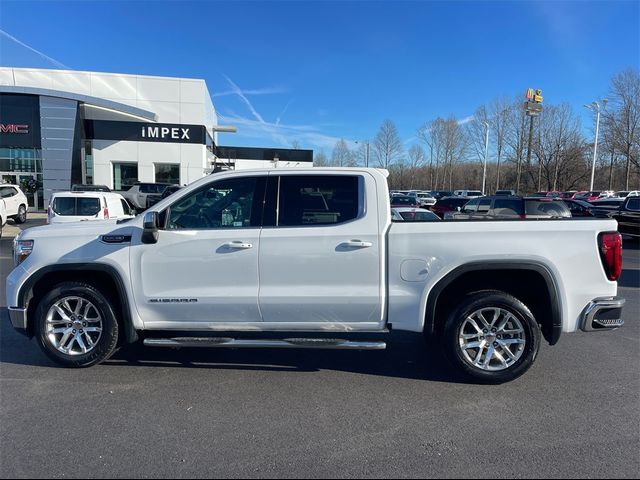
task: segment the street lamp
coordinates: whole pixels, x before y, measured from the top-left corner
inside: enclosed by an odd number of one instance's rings
[[[590,187],[590,191],[593,191],[594,186],[595,168],[597,155],[598,135],[599,131],[600,113],[601,110],[598,101],[595,101],[590,104],[583,105],[588,109],[596,112],[596,126],[594,144],[594,149],[592,167],[591,180]],[[605,110],[606,106],[608,100],[603,98],[602,103],[602,109]]]
[[[483,175],[482,186],[482,190],[483,196],[485,193],[486,176],[487,164],[488,151],[489,139],[489,123],[485,121],[481,121],[485,126],[486,133],[485,134],[485,147],[484,162]]]

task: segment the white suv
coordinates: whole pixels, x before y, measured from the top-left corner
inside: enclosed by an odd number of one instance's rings
[[[3,184],[0,187],[0,198],[4,200],[7,218],[13,219],[16,224],[21,224],[27,221],[28,201],[26,196],[17,185]]]
[[[7,218],[6,209],[5,205],[4,200],[0,199],[0,239],[2,235],[2,230],[6,222]]]
[[[109,192],[57,192],[52,197],[49,204],[47,223],[60,223],[80,221],[133,218],[128,203],[120,194]]]

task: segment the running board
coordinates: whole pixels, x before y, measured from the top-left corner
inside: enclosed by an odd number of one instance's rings
[[[374,341],[369,342],[361,341],[351,341],[340,339],[291,338],[279,340],[249,340],[219,337],[181,337],[177,338],[149,338],[144,340],[144,345],[151,347],[169,347],[173,348],[190,347],[223,348],[278,348],[282,349],[291,348],[316,349],[353,350],[382,350],[386,349],[386,343]]]

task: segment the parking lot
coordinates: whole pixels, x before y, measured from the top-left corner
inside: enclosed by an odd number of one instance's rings
[[[35,341],[19,335],[10,326],[4,302],[5,279],[11,268],[11,238],[18,230],[9,221],[0,242],[0,342],[0,476],[5,477],[364,477],[640,477],[640,243],[625,242],[623,275],[620,280],[620,295],[626,297],[625,327],[614,332],[564,335],[557,346],[543,345],[533,369],[516,381],[498,386],[471,385],[456,375],[437,351],[426,352],[421,335],[394,333],[388,338],[388,350],[379,352],[236,350],[151,350],[136,344],[120,351],[109,362],[86,370],[59,369],[41,353]],[[28,221],[24,228],[43,223],[42,216]]]

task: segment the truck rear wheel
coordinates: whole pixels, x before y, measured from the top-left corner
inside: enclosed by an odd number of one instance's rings
[[[36,337],[45,354],[55,362],[66,367],[87,367],[100,363],[108,358],[115,352],[118,338],[118,322],[107,299],[93,286],[79,282],[66,282],[58,285],[40,300],[35,317]]]
[[[485,291],[471,294],[451,313],[445,325],[444,332],[445,353],[451,362],[468,376],[481,383],[503,383],[519,377],[529,369],[535,360],[539,348],[541,336],[540,329],[530,310],[518,299],[504,292],[496,291]]]

